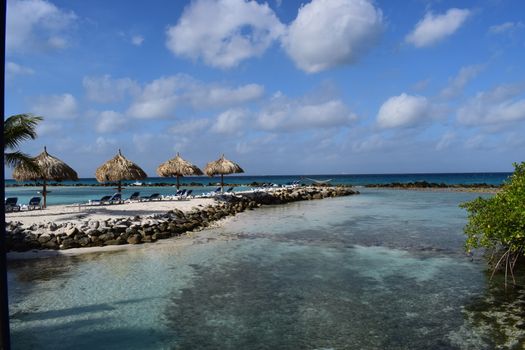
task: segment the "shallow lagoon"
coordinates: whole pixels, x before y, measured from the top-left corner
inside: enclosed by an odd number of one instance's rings
[[[503,344],[520,348],[520,329],[509,326],[503,331],[494,325],[497,313],[519,318],[521,310],[506,295],[500,295],[490,287],[483,258],[476,256],[473,262],[463,252],[465,213],[457,206],[460,202],[474,198],[476,194],[413,191],[363,190],[361,195],[263,208],[238,215],[220,228],[203,231],[195,235],[190,245],[178,246],[166,241],[117,252],[92,254],[73,257],[11,263],[9,274],[13,349],[73,348],[142,349],[146,348],[203,349],[321,349],[325,348],[400,349],[491,349]]]

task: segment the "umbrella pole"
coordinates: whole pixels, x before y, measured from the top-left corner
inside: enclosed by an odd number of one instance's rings
[[[47,206],[46,202],[47,192],[46,180],[44,178],[43,183],[43,193],[42,191],[43,199],[43,208],[46,208]]]
[[[177,181],[176,187],[178,191],[180,186],[179,181],[179,175],[176,175]]]
[[[121,182],[119,179],[118,184],[118,189],[117,187],[118,193],[121,193],[121,189],[122,185],[121,186]]]
[[[223,190],[224,185],[223,178],[223,176],[225,175],[221,174],[221,193],[225,192]]]

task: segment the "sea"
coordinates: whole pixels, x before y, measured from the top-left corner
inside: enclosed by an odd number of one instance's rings
[[[224,177],[225,186],[235,185],[235,191],[249,190],[255,188],[254,184],[286,185],[298,181],[302,184],[313,184],[312,180],[321,181],[331,180],[327,183],[335,185],[342,185],[363,186],[371,184],[380,184],[418,182],[425,181],[431,183],[435,183],[451,185],[458,184],[482,184],[501,185],[512,173],[500,172],[494,173],[447,173],[425,174],[371,174],[349,175],[281,175],[249,176],[230,175]],[[66,181],[47,184],[48,195],[47,200],[47,205],[86,203],[94,199],[99,199],[103,196],[112,195],[116,190],[116,184],[103,186],[93,178],[83,178],[76,181]],[[176,193],[176,178],[166,178],[154,177],[139,181],[123,181],[125,188],[122,193],[123,198],[128,198],[133,193],[138,191],[142,197],[157,193],[164,195],[172,195]],[[33,182],[17,182],[13,180],[5,180],[5,197],[18,197],[18,204],[27,204],[32,197],[39,196],[42,190],[42,186]],[[192,189],[194,195],[201,195],[214,191],[220,184],[220,178],[201,177],[184,177],[180,179],[183,188]]]
[[[12,349],[523,349],[525,345],[525,305],[524,270],[518,273],[518,287],[504,287],[502,275],[495,275],[492,280],[482,251],[467,256],[464,250],[466,213],[458,204],[489,194],[461,192],[395,190],[359,187],[359,195],[263,207],[238,214],[217,226],[187,236],[117,251],[38,259],[9,261],[8,273]],[[370,175],[348,176],[319,176],[318,179],[362,186],[368,183],[388,182],[503,183],[509,174]],[[272,182],[291,182],[301,177],[227,177],[230,183]],[[21,188],[6,188],[17,192]]]

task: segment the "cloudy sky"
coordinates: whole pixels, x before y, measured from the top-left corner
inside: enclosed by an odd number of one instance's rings
[[[96,168],[122,148],[123,154],[140,165],[152,177],[159,164],[178,153],[201,167],[223,154],[242,165],[248,174],[310,174],[511,171],[513,162],[525,160],[525,2],[521,0],[440,1],[424,0],[277,0],[259,1],[237,0],[152,1],[102,0],[8,0],[6,54],[6,116],[21,113],[33,113],[45,117],[38,129],[39,139],[24,143],[21,150],[37,155],[46,144],[49,152],[70,164],[83,177],[93,177]]]

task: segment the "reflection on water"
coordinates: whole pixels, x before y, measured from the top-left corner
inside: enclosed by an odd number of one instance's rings
[[[222,227],[197,234],[193,245],[177,246],[173,244],[144,245],[133,250],[10,264],[10,275],[13,348],[96,348],[103,344],[105,348],[243,349],[349,349],[492,349],[504,344],[520,348],[525,339],[523,327],[525,296],[519,289],[506,294],[488,283],[483,259],[476,256],[472,263],[463,253],[465,213],[457,207],[459,202],[471,199],[476,195],[464,193],[434,193],[399,191],[366,190],[360,196],[296,203],[285,206],[268,207],[240,214]]]

